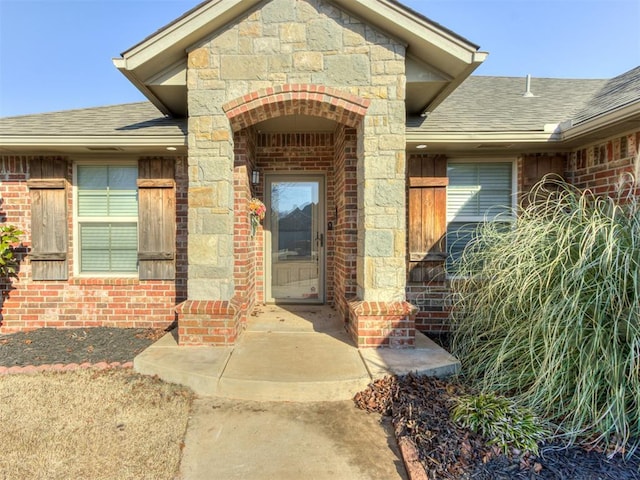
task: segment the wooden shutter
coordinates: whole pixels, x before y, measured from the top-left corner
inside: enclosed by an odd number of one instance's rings
[[[440,156],[431,157],[414,157],[409,159],[409,239],[409,282],[441,281],[445,279],[444,265],[446,258],[446,188],[448,183],[446,157]]]
[[[175,239],[176,219],[175,196],[174,163],[173,159],[140,159],[138,165],[139,212],[138,223],[138,246],[139,278],[143,280],[160,279],[175,279]]]
[[[521,202],[522,206],[526,206],[528,202],[527,196],[533,187],[547,174],[555,174],[560,177],[564,177],[566,159],[564,155],[548,155],[533,155],[525,156],[523,162],[523,186],[521,194]]]
[[[30,178],[27,183],[30,191],[31,207],[31,251],[29,255],[32,271],[32,280],[68,280],[67,240],[68,236],[66,176],[67,172],[67,161],[60,159],[31,159],[30,164]]]

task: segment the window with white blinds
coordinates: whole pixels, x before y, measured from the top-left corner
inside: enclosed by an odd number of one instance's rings
[[[138,174],[136,165],[77,165],[76,176],[76,210],[79,262],[79,273],[137,273],[137,246],[138,197],[136,181]]]
[[[512,211],[513,201],[513,166],[511,162],[485,163],[487,162],[467,163],[450,162],[447,167],[447,171],[449,182],[447,189],[447,231],[448,269],[459,258],[466,247],[473,239],[479,223],[493,220],[499,215],[503,218],[508,218]]]

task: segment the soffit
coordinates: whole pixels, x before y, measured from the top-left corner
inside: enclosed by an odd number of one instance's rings
[[[486,57],[486,53],[478,51],[478,46],[410,9],[395,0],[328,0],[339,8],[406,44],[408,61],[407,109],[411,113],[420,113],[432,110],[448,96]],[[121,54],[121,58],[114,59],[114,64],[162,113],[186,117],[186,52],[194,45],[260,4],[260,0],[211,0],[202,3],[179,18]]]

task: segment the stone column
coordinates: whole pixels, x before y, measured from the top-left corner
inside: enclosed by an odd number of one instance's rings
[[[372,79],[371,93],[374,98],[358,131],[358,219],[357,298],[349,304],[349,326],[359,347],[413,347],[415,340],[415,319],[416,309],[405,301],[406,291],[406,226],[405,95],[404,56],[398,55],[390,48],[380,48],[373,46],[371,52],[372,70],[388,73]]]
[[[209,48],[201,48],[189,53],[188,86],[189,123],[188,140],[189,153],[188,164],[189,179],[188,200],[188,281],[187,286],[188,300],[178,307],[179,340],[181,345],[196,345],[203,344],[226,345],[234,343],[237,334],[238,309],[234,302],[234,170],[233,137],[228,120],[221,108],[226,94],[223,84],[217,90],[208,82],[215,68]]]

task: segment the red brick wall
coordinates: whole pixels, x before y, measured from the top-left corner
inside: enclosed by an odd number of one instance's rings
[[[569,159],[568,180],[580,188],[590,188],[597,194],[603,194],[616,195],[619,182],[627,173],[638,174],[638,155],[640,151],[640,130],[622,135],[615,136],[601,142],[584,146],[571,152]],[[640,194],[636,186],[636,195]]]
[[[640,131],[615,136],[598,143],[586,145],[571,152],[566,163],[565,179],[580,188],[588,188],[599,194],[615,195],[621,178],[630,178],[624,174],[636,174],[640,168],[638,156],[640,149]],[[448,331],[451,302],[450,291],[446,282],[434,282],[425,283],[407,283],[407,301],[420,308],[416,320],[416,329],[427,332]],[[528,181],[524,177],[523,159],[534,160],[567,155],[556,153],[535,154],[529,153],[520,157],[517,162],[518,176],[518,193],[522,199],[529,187],[525,185]],[[635,194],[640,195],[640,189],[635,186]]]
[[[255,236],[251,237],[251,228],[248,210],[249,202],[253,196],[251,181],[251,173],[254,169],[255,159],[255,132],[251,128],[237,132],[234,136],[235,161],[234,170],[234,254],[235,260],[234,271],[235,291],[240,303],[240,322],[245,325],[247,313],[252,311],[256,302],[256,292],[257,254],[262,242],[258,243],[258,238],[262,239],[262,231],[260,227]]]
[[[335,304],[343,319],[347,319],[349,315],[348,301],[356,297],[357,289],[356,269],[357,255],[357,130],[340,126],[336,133],[335,188],[335,210],[334,229],[336,241],[335,246],[335,271],[334,280]]]
[[[449,330],[450,326],[450,312],[452,300],[451,292],[448,280],[442,281],[435,280],[427,282],[410,282],[407,278],[406,295],[407,301],[418,308],[418,312],[415,321],[415,328],[420,331],[425,332],[445,332]],[[516,160],[517,188],[518,192],[522,192],[524,179],[523,174],[523,161],[521,156]],[[409,154],[409,158],[416,156],[424,156],[424,154]],[[407,258],[408,266],[410,260]],[[411,250],[407,248],[408,253]]]
[[[265,175],[271,173],[320,173],[325,175],[326,181],[326,203],[327,221],[335,222],[335,189],[334,166],[335,149],[333,133],[265,133],[257,135],[256,158],[256,167],[261,173],[260,184],[254,187],[256,195],[264,201]],[[327,303],[334,304],[335,244],[335,230],[326,232],[325,250],[326,254],[326,295]],[[257,273],[260,279],[264,279],[264,259],[259,258]],[[260,257],[264,251],[261,247],[258,251]],[[264,295],[264,289],[258,292],[258,296]]]
[[[165,328],[175,320],[174,306],[186,297],[186,188],[187,170],[186,159],[180,157],[176,159],[177,249],[177,279],[173,281],[143,281],[133,278],[99,278],[73,277],[73,246],[72,223],[73,201],[71,184],[72,174],[72,164],[69,160],[67,193],[69,226],[68,239],[69,281],[32,281],[28,255],[22,260],[18,279],[4,286],[5,294],[3,300],[0,332],[5,333],[42,327],[84,327],[107,326],[146,328]],[[15,225],[25,232],[22,238],[22,244],[26,250],[30,244],[30,197],[26,182],[29,178],[28,167],[30,156],[1,156],[0,161],[0,195],[2,199],[1,211],[3,223]]]

